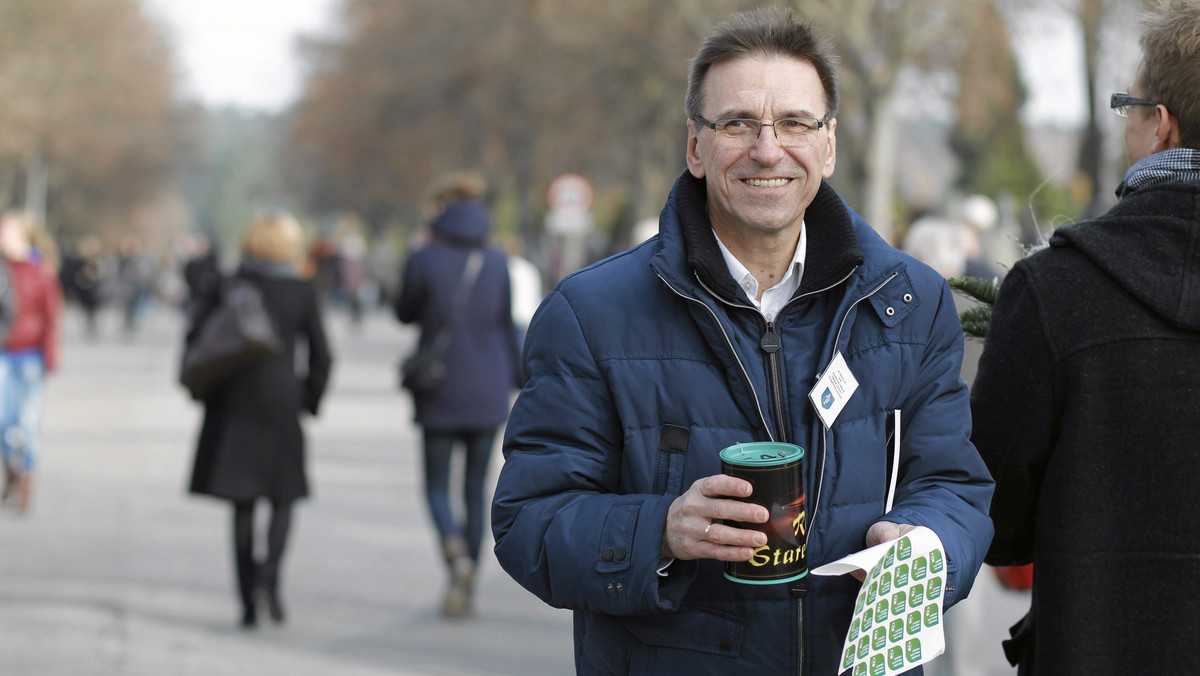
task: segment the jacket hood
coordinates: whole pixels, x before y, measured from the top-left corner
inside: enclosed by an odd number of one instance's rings
[[[1189,330],[1200,330],[1200,184],[1168,184],[1139,191],[1125,198],[1104,216],[1090,221],[1059,229],[1050,240],[1051,246],[1073,246],[1154,312],[1172,325]]]
[[[473,201],[465,201],[452,205],[436,218],[431,227],[434,234],[443,240],[466,245],[481,245],[492,228],[491,219],[481,203]]]

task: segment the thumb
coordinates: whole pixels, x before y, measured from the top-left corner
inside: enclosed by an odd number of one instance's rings
[[[915,528],[914,526],[907,524],[899,524],[888,521],[879,521],[872,525],[866,534],[865,541],[866,546],[869,547],[888,541],[896,539]]]

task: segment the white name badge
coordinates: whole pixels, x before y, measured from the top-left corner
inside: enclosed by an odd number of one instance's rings
[[[810,392],[809,397],[826,427],[831,427],[842,410],[859,385],[849,368],[844,358],[839,351],[815,386]]]

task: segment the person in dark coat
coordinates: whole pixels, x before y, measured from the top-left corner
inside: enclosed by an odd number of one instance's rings
[[[441,541],[442,552],[452,578],[441,612],[449,618],[469,613],[475,571],[480,557],[486,512],[484,484],[497,431],[507,418],[511,391],[518,385],[516,340],[510,312],[510,284],[505,251],[484,245],[492,223],[483,205],[474,198],[451,202],[431,225],[432,242],[411,254],[405,266],[402,285],[393,307],[399,322],[421,325],[420,345],[429,346],[443,327],[450,331],[446,362],[448,369],[446,382],[438,391],[414,395],[416,421],[423,430],[425,489],[431,516]],[[449,481],[452,456],[456,443],[465,447],[466,465],[464,480],[465,523],[456,522],[450,500]],[[482,266],[458,316],[451,317],[463,272],[473,251],[483,251]]]
[[[1200,597],[1200,539],[1193,534],[1200,519],[1200,460],[1196,439],[1200,410],[1200,171],[1200,1],[1170,0],[1146,17],[1141,42],[1144,57],[1128,94],[1112,94],[1112,108],[1126,117],[1125,140],[1130,167],[1118,189],[1119,203],[1101,217],[1057,230],[1046,248],[1017,263],[1000,287],[972,394],[973,439],[997,482],[991,512],[996,534],[985,561],[996,566],[1034,563],[1031,609],[1004,648],[1020,674],[1195,674],[1196,597]]]
[[[252,223],[244,240],[242,259],[236,274],[259,286],[271,322],[284,348],[248,368],[204,402],[205,411],[189,491],[233,502],[235,556],[244,627],[256,625],[256,597],[265,603],[273,620],[280,622],[285,619],[279,591],[281,562],[288,539],[293,502],[310,494],[305,467],[305,440],[299,418],[304,412],[316,416],[329,378],[332,360],[313,283],[298,276],[298,265],[303,254],[300,228],[293,218],[282,213],[259,217]],[[265,559],[254,556],[254,507],[259,499],[270,501],[271,513]],[[196,300],[189,341],[217,299],[217,291]],[[306,342],[307,368],[296,373],[296,341]]]
[[[185,300],[185,307],[196,298],[210,293],[219,285],[221,278],[220,266],[216,253],[212,248],[206,236],[197,234],[193,236],[189,242],[188,258],[183,265],[182,274],[187,290],[187,296]]]

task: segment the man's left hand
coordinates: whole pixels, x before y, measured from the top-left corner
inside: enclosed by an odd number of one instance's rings
[[[873,524],[868,531],[865,538],[866,547],[869,548],[880,543],[897,539],[906,533],[913,530],[915,526],[907,524],[899,524],[888,521],[880,521]],[[866,573],[856,569],[850,574],[861,582],[865,579]]]
[[[874,546],[883,542],[897,539],[903,535],[915,529],[915,526],[907,524],[899,524],[888,521],[879,521],[872,525],[868,531],[865,538],[865,543],[867,548]]]

